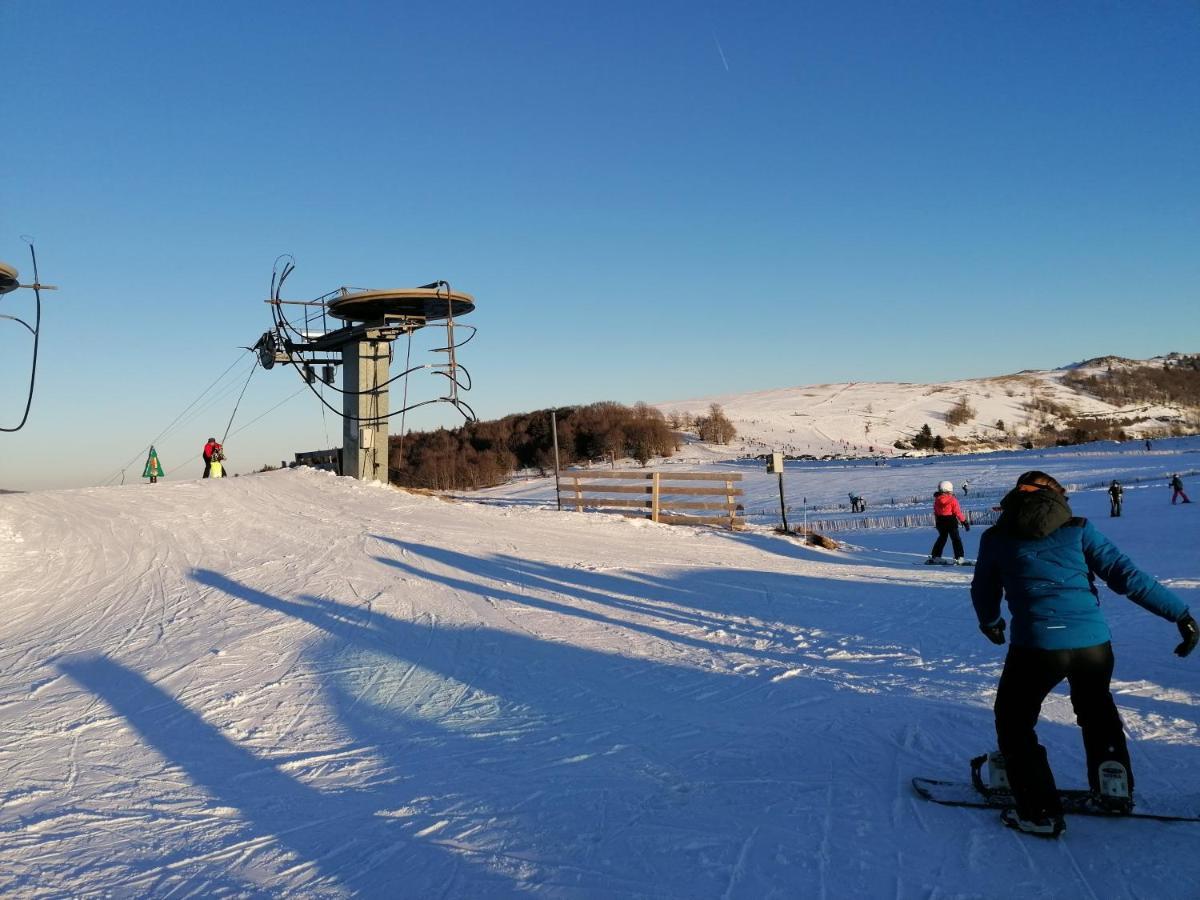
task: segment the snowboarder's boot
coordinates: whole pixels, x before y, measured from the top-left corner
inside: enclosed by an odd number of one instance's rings
[[[1019,815],[1015,809],[1004,809],[1001,813],[1001,820],[1007,826],[1031,835],[1047,838],[1058,838],[1065,830],[1065,819],[1060,815],[1052,815],[1048,814],[1026,818]]]
[[[1122,815],[1131,812],[1133,804],[1127,768],[1121,763],[1116,761],[1108,761],[1101,764],[1098,769],[1100,789],[1096,799],[1100,808],[1115,815]]]
[[[956,565],[963,565],[965,562],[965,557],[959,556],[961,557],[956,557],[954,561]]]

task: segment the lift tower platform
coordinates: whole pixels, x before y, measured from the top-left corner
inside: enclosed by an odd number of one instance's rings
[[[471,419],[475,419],[468,406],[458,398],[460,367],[456,358],[455,320],[476,308],[471,295],[452,291],[444,281],[422,287],[381,290],[340,289],[314,301],[282,301],[276,297],[267,302],[320,306],[321,322],[328,316],[345,323],[342,327],[317,333],[295,329],[277,314],[277,328],[264,334],[254,348],[265,369],[281,361],[298,366],[311,384],[317,364],[323,364],[331,382],[331,366],[342,365],[343,438],[341,474],[365,480],[388,481],[388,418],[404,410],[389,411],[389,385],[395,380],[390,373],[392,342],[432,323],[441,323],[447,330],[446,346],[435,350],[446,355],[444,363],[417,366],[448,378],[448,394],[430,402],[450,402]]]

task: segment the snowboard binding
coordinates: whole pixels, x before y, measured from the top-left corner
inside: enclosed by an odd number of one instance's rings
[[[1068,807],[1075,807],[1074,811],[1079,811],[1078,807],[1085,806],[1099,813],[1117,816],[1130,814],[1134,806],[1127,769],[1122,763],[1115,761],[1106,761],[1099,766],[1099,789],[1094,791],[1065,790],[1058,793],[1065,800],[1069,800]],[[972,784],[985,797],[996,799],[1011,798],[1011,788],[1003,755],[998,750],[971,759]],[[985,781],[983,770],[985,762],[987,766],[987,776]]]
[[[1106,761],[1099,766],[1099,790],[1095,799],[1099,808],[1115,815],[1127,815],[1132,811],[1133,801],[1127,768],[1121,763],[1116,761]]]

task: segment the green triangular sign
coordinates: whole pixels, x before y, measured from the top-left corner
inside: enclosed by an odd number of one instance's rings
[[[158,458],[156,449],[151,446],[143,474],[144,478],[155,477],[163,477],[165,476]]]

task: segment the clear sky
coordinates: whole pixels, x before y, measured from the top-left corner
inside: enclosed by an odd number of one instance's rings
[[[468,398],[481,417],[601,399],[654,402],[799,384],[855,380],[934,381],[1048,367],[1106,353],[1137,357],[1200,349],[1200,6],[1194,2],[458,2],[322,2],[96,3],[0,0],[0,259],[30,274],[24,234],[35,236],[43,280],[62,288],[45,296],[43,343],[32,415],[21,433],[0,435],[0,488],[97,485],[136,457],[128,476],[139,481],[145,448],[232,364],[231,375],[159,443],[168,477],[194,477],[203,439],[223,432],[250,367],[237,356],[271,324],[266,299],[273,260],[286,251],[297,259],[288,295],[313,298],[342,284],[393,288],[443,279],[476,297],[478,336],[461,354],[476,384]],[[235,472],[340,441],[340,426],[308,395],[257,418],[301,387],[295,372],[278,368],[252,376],[227,445]],[[0,426],[19,421],[28,371],[29,333],[0,319]],[[0,298],[0,314],[33,316],[29,291]],[[407,420],[418,428],[462,421],[445,408]],[[413,379],[409,399],[436,396],[441,380]]]

